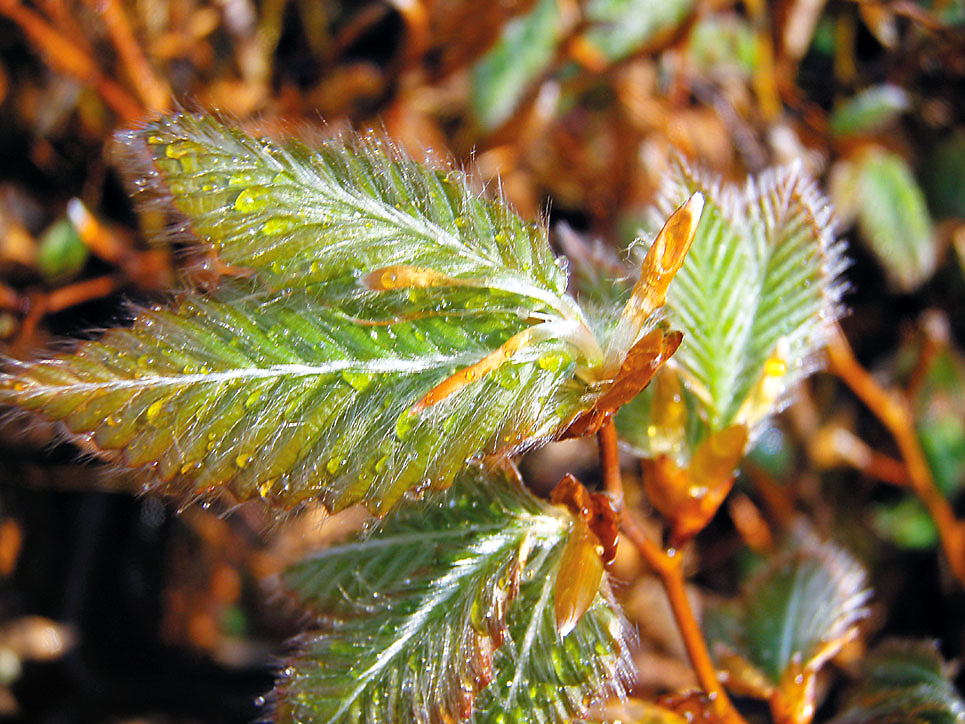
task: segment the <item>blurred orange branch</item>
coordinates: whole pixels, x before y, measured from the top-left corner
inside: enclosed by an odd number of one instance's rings
[[[125,122],[133,121],[143,116],[143,107],[124,88],[104,74],[88,52],[58,31],[37,13],[25,7],[17,0],[0,0],[0,12],[19,25],[29,39],[44,55],[53,68],[91,86],[111,109]]]
[[[881,421],[893,436],[908,470],[909,483],[928,510],[938,529],[942,544],[952,571],[961,583],[965,586],[965,524],[957,520],[949,503],[935,485],[930,468],[923,452],[914,427],[914,419],[907,398],[903,395],[883,389],[871,375],[858,363],[850,346],[839,329],[828,346],[830,368]]]
[[[618,440],[615,425],[611,418],[600,430],[598,436],[602,473],[606,491],[617,499],[621,530],[636,547],[649,566],[659,577],[667,596],[690,661],[701,687],[707,695],[719,720],[725,724],[747,724],[735,708],[721,685],[700,628],[686,593],[682,566],[683,554],[673,549],[665,551],[648,539],[631,511],[623,511],[623,488],[618,459]]]
[[[164,112],[171,109],[171,91],[167,84],[155,74],[150,64],[141,49],[141,45],[135,36],[123,7],[118,0],[86,0],[88,5],[102,16],[112,42],[117,51],[131,85],[140,97],[145,107],[153,111]]]

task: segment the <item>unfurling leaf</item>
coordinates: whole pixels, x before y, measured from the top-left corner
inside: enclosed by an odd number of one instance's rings
[[[658,327],[638,341],[629,351],[607,390],[596,400],[591,408],[583,412],[573,420],[564,433],[564,438],[579,437],[596,433],[625,404],[633,400],[650,382],[661,367],[673,354],[681,344],[682,336],[678,331],[668,332]]]
[[[657,309],[663,306],[671,283],[684,263],[695,237],[704,207],[704,197],[699,191],[692,194],[677,208],[672,212],[651,245],[643,259],[639,279],[633,288],[615,329],[608,340],[606,364],[613,365],[623,362],[645,323]]]
[[[648,499],[671,525],[671,545],[678,547],[704,528],[717,511],[731,489],[736,471],[747,442],[747,429],[742,425],[735,425],[711,434],[698,446],[687,468],[682,468],[668,455],[662,454],[651,460],[645,460],[643,482]]]
[[[564,265],[550,250],[544,228],[524,222],[503,203],[474,197],[463,175],[426,169],[380,141],[329,140],[312,149],[297,143],[256,139],[206,118],[181,114],[155,122],[127,140],[150,155],[150,171],[136,184],[170,200],[185,226],[236,274],[208,295],[184,292],[174,307],[138,311],[131,329],[115,329],[71,354],[33,363],[13,363],[0,378],[0,402],[43,413],[130,466],[143,468],[168,489],[206,496],[226,487],[240,499],[260,496],[287,507],[315,497],[334,511],[359,502],[378,514],[387,511],[406,490],[426,485],[446,487],[471,456],[519,449],[560,435],[602,399],[608,415],[643,386],[674,350],[674,332],[665,332],[638,310],[621,328],[623,357],[603,358],[608,330],[593,330],[566,289]],[[664,339],[653,357],[638,365],[625,352]],[[661,269],[659,295],[645,308],[655,310],[674,271]],[[618,374],[625,362],[641,373],[632,380]],[[674,265],[686,250],[670,245]]]
[[[798,382],[815,368],[815,357],[839,311],[843,244],[835,241],[829,205],[796,165],[752,178],[744,188],[726,186],[681,167],[668,178],[659,209],[671,210],[694,193],[702,193],[706,204],[693,244],[667,296],[666,313],[671,326],[683,332],[683,341],[672,363],[681,384],[672,379],[651,387],[617,418],[622,435],[643,455],[670,454],[682,465],[687,463],[697,443],[709,433],[738,423],[746,426],[751,440],[768,417],[780,409]],[[660,416],[686,419],[685,425],[659,423]],[[688,430],[686,441],[679,438],[681,428]],[[655,399],[658,389],[665,390],[659,400]]]
[[[891,283],[903,292],[912,292],[935,272],[938,258],[935,233],[924,195],[907,162],[896,154],[879,147],[870,147],[849,160],[839,162],[832,171],[830,189],[836,206],[845,218],[857,218],[861,238],[879,261]]]
[[[860,678],[850,693],[849,702],[844,711],[832,720],[832,724],[916,724],[920,722],[935,724],[962,724],[965,720],[965,701],[954,686],[949,665],[944,662],[934,642],[892,639],[884,642],[863,659]]]
[[[449,490],[430,492],[422,501],[402,503],[366,534],[326,549],[288,569],[282,580],[295,595],[332,624],[328,630],[308,635],[278,683],[280,707],[275,720],[310,723],[365,722],[441,722],[454,720],[542,722],[583,715],[589,706],[612,694],[621,695],[627,660],[628,627],[613,604],[606,581],[600,581],[588,610],[564,640],[557,635],[553,609],[554,583],[574,530],[574,519],[565,509],[537,500],[512,476],[472,465]]]
[[[864,605],[869,596],[864,569],[848,554],[829,543],[819,543],[806,535],[790,549],[772,559],[743,589],[740,601],[705,610],[704,625],[718,664],[729,676],[728,686],[736,691],[768,700],[776,720],[788,724],[806,724],[811,721],[816,704],[815,675],[856,633],[856,625],[867,613]]]

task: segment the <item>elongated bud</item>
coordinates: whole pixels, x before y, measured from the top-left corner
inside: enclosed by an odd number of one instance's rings
[[[635,285],[608,346],[606,358],[606,366],[618,366],[627,352],[634,344],[643,326],[656,310],[664,304],[669,285],[681,267],[694,240],[704,205],[703,194],[696,192],[672,214],[658,234],[642,263],[640,277]]]
[[[376,291],[384,291],[398,289],[423,288],[446,286],[464,286],[466,282],[449,276],[432,269],[405,265],[395,265],[377,269],[364,275],[359,282],[363,287]]]
[[[604,567],[602,559],[603,547],[596,536],[581,518],[574,518],[573,528],[563,552],[554,592],[554,609],[557,633],[562,637],[567,636],[573,629],[589,608],[597,594],[604,575]]]

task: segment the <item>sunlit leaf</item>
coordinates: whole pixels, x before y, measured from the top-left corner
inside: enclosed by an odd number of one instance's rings
[[[645,455],[664,451],[669,447],[649,418],[653,414],[671,414],[667,404],[677,408],[673,415],[685,415],[692,446],[705,435],[700,426],[716,431],[738,422],[747,426],[752,439],[759,426],[783,405],[796,384],[815,368],[815,355],[826,338],[830,322],[837,316],[842,288],[839,275],[845,263],[842,243],[836,242],[828,204],[798,167],[787,167],[750,180],[745,187],[723,186],[683,167],[671,175],[662,193],[661,208],[673,208],[695,191],[704,194],[705,206],[693,245],[668,292],[666,311],[672,326],[683,331],[683,342],[673,360],[684,390],[667,395],[654,411],[653,398],[659,388],[653,387],[620,415],[621,432]],[[673,450],[686,463],[688,451]]]
[[[640,272],[655,284],[611,324],[620,331],[619,343],[610,344],[608,328],[590,324],[566,290],[566,275],[547,245],[545,229],[525,223],[503,204],[473,197],[461,177],[433,172],[376,144],[332,142],[315,150],[254,139],[204,118],[176,115],[143,131],[161,183],[197,234],[234,270],[211,294],[183,293],[174,307],[138,311],[131,329],[115,329],[71,354],[33,363],[12,363],[0,379],[0,402],[43,413],[133,467],[143,468],[167,488],[201,496],[227,487],[241,500],[258,495],[287,506],[315,497],[334,511],[358,502],[381,514],[407,490],[427,485],[445,488],[470,457],[481,453],[517,450],[558,436],[602,398],[608,415],[642,388],[676,346],[660,344],[644,375],[627,382],[622,372],[629,351],[649,336],[675,338],[652,320],[677,266],[654,275],[666,256],[685,253],[690,239],[673,241],[678,218],[695,223],[693,199],[668,220],[666,253],[656,249]]]
[[[532,344],[503,365],[431,405],[416,410],[421,401],[460,370],[470,369],[528,325],[516,316],[503,314],[452,323],[434,317],[388,325],[361,325],[335,307],[323,305],[301,289],[273,297],[230,282],[210,298],[189,296],[174,308],[141,311],[133,328],[109,331],[100,341],[84,343],[75,354],[23,365],[2,379],[2,399],[62,421],[75,434],[90,433],[101,450],[120,450],[124,464],[143,467],[175,489],[203,493],[227,485],[240,499],[258,495],[287,504],[315,496],[335,510],[362,501],[373,509],[386,509],[407,489],[428,480],[446,486],[468,458],[483,449],[509,447],[551,435],[581,408],[586,386],[574,379],[575,356],[569,346],[554,339]]]
[[[935,642],[893,639],[884,642],[862,660],[860,678],[850,693],[849,702],[844,711],[832,720],[833,724],[961,724],[965,721],[965,703],[951,680],[952,672],[939,653]]]
[[[910,167],[901,156],[880,148],[871,148],[863,151],[855,157],[836,166],[831,176],[831,193],[837,208],[846,218],[856,217],[861,238],[877,258],[893,285],[903,292],[911,292],[931,276],[937,264],[937,251],[934,231],[923,193]]]
[[[704,627],[719,666],[731,674],[735,688],[746,693],[768,699],[776,718],[782,721],[809,722],[814,712],[815,702],[814,675],[855,633],[855,626],[868,613],[864,606],[869,597],[864,569],[849,554],[829,543],[819,543],[806,534],[787,551],[769,560],[763,569],[744,586],[739,601],[705,610]]]
[[[565,295],[566,273],[549,248],[544,227],[526,223],[504,203],[481,198],[470,192],[465,176],[457,171],[436,171],[416,163],[383,140],[346,137],[321,141],[311,148],[296,141],[279,142],[251,136],[206,117],[182,114],[162,119],[125,138],[129,156],[145,147],[151,163],[133,182],[147,193],[167,195],[186,220],[189,232],[211,246],[225,265],[252,270],[272,288],[313,286],[320,297],[342,304],[353,303],[367,316],[403,307],[410,315],[416,306],[431,309],[443,301],[464,313],[495,302],[502,307],[567,316],[577,314]]]
[[[558,0],[538,0],[537,4],[528,14],[510,20],[505,26],[499,41],[475,65],[472,72],[472,86],[471,105],[475,115],[484,127],[493,128],[507,119],[514,111],[531,86],[549,67],[561,40],[565,23]]]
[[[303,638],[302,649],[279,679],[277,720],[305,722],[441,722],[472,715],[472,721],[558,721],[561,716],[578,716],[609,694],[621,694],[627,663],[627,629],[603,581],[590,608],[564,640],[557,636],[553,608],[553,587],[574,522],[565,509],[538,501],[514,478],[472,467],[446,492],[432,492],[422,501],[402,503],[376,527],[360,537],[333,546],[287,570],[283,581],[300,599],[332,622],[330,628]]]

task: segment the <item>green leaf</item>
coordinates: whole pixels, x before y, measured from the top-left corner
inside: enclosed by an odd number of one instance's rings
[[[111,329],[100,341],[84,343],[76,353],[21,366],[0,380],[0,400],[62,420],[73,434],[90,434],[101,450],[120,450],[123,463],[144,468],[171,488],[202,494],[226,485],[240,500],[259,495],[286,505],[316,497],[335,511],[360,501],[376,512],[388,509],[404,491],[428,480],[443,488],[478,451],[504,449],[553,435],[585,405],[586,385],[574,379],[575,354],[565,343],[550,339],[533,343],[497,369],[436,404],[415,412],[418,402],[439,383],[489,354],[527,324],[513,313],[452,320],[433,317],[387,325],[364,325],[299,288],[273,296],[236,282],[224,284],[210,299],[187,294],[172,311],[159,308],[140,311],[132,329]]]
[[[664,297],[621,316],[621,345],[604,360],[605,327],[597,338],[576,302],[565,293],[564,261],[554,258],[542,227],[526,224],[503,204],[473,197],[463,177],[433,172],[376,143],[331,141],[316,150],[255,139],[204,118],[180,115],[151,124],[143,133],[158,177],[194,230],[232,270],[211,294],[183,293],[174,307],[139,311],[131,329],[115,329],[71,354],[33,363],[13,363],[0,378],[0,402],[43,413],[132,466],[143,468],[170,489],[203,496],[227,487],[241,500],[259,495],[286,506],[317,498],[334,511],[359,502],[381,515],[407,490],[428,485],[445,488],[470,457],[484,453],[513,452],[558,436],[616,385],[627,352],[655,327],[652,313]],[[648,360],[651,374],[676,347],[668,344],[664,354]],[[699,202],[680,213],[695,225]]]
[[[711,431],[742,422],[752,434],[784,404],[797,383],[815,368],[815,355],[826,339],[830,325],[839,313],[843,245],[835,240],[828,204],[798,167],[786,167],[749,180],[744,188],[725,185],[682,167],[668,178],[658,210],[671,209],[697,190],[704,194],[705,206],[693,245],[668,293],[666,311],[670,324],[683,332],[684,340],[672,363],[683,381],[682,399],[691,445]],[[656,390],[653,386],[617,418],[630,443],[647,454],[662,446],[654,441],[653,400]]]
[[[903,158],[882,148],[870,148],[852,159],[840,162],[831,173],[831,192],[836,206],[845,218],[856,217],[861,237],[882,266],[892,285],[902,292],[912,292],[932,275],[937,265],[936,237],[923,193],[910,167]]]
[[[927,155],[922,174],[922,180],[928,199],[930,208],[937,218],[950,217],[965,219],[965,194],[961,193],[965,185],[965,132],[959,131],[950,135],[934,146]]]
[[[908,110],[910,106],[909,96],[902,88],[889,84],[882,84],[867,88],[848,100],[836,106],[829,119],[829,126],[833,134],[842,136],[876,132],[894,120],[902,113]]]
[[[952,672],[939,653],[935,642],[893,639],[884,642],[862,660],[861,677],[850,693],[848,705],[842,713],[832,720],[832,724],[962,724],[965,720],[965,703],[951,680]]]
[[[513,19],[507,23],[498,42],[477,63],[472,70],[471,93],[471,107],[484,128],[491,129],[499,125],[511,116],[533,83],[549,68],[563,35],[566,20],[561,13],[558,0],[538,0],[534,8],[526,15]]]
[[[933,549],[939,542],[939,535],[930,514],[921,502],[916,498],[908,496],[895,503],[880,503],[875,506],[873,512],[873,527],[880,536],[903,548],[915,550]]]
[[[853,627],[868,613],[864,606],[869,597],[864,569],[848,553],[829,543],[819,543],[808,535],[789,550],[771,559],[743,588],[738,602],[705,610],[704,627],[718,659],[726,659],[728,654],[735,654],[762,673],[771,684],[780,685],[792,665],[802,672],[815,672],[834,654],[853,632]]]
[[[411,160],[389,144],[378,139],[334,138],[310,148],[296,141],[280,142],[250,136],[207,117],[182,114],[158,120],[127,139],[132,151],[145,143],[153,164],[139,184],[169,195],[195,235],[211,246],[224,264],[253,270],[271,289],[312,286],[318,296],[343,304],[351,302],[368,315],[396,313],[401,305],[410,315],[417,308],[434,310],[443,299],[470,312],[495,300],[500,306],[570,317],[579,314],[565,294],[566,273],[549,248],[544,227],[526,223],[503,202],[483,199],[473,195],[463,174],[455,171],[434,171]]]
[[[759,53],[753,27],[750,22],[736,15],[717,13],[704,15],[696,21],[690,34],[687,50],[691,60],[701,73],[709,77],[715,77],[723,72],[748,77],[753,73],[759,62]]]
[[[602,53],[609,63],[616,62],[640,50],[659,35],[670,31],[680,25],[694,7],[694,0],[590,0],[585,10],[586,18],[591,25],[585,35],[587,41]]]
[[[474,721],[557,721],[563,716],[578,716],[608,693],[621,695],[626,670],[628,629],[603,582],[595,603],[562,642],[556,634],[553,610],[553,590],[561,556],[574,521],[567,511],[534,498],[513,475],[472,466],[446,492],[430,492],[424,500],[403,503],[370,531],[293,565],[282,577],[287,587],[331,624],[322,631],[310,634],[277,683],[277,720],[318,723],[357,722],[439,722],[474,714]]]
[[[67,281],[74,277],[81,271],[88,257],[88,250],[72,222],[65,218],[57,222],[47,229],[39,240],[37,251],[37,267],[43,277],[47,280],[55,283]]]

